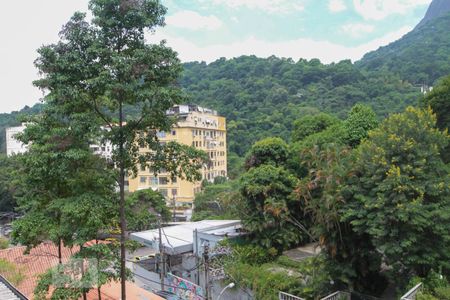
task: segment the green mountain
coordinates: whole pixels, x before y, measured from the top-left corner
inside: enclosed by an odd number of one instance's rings
[[[244,56],[234,59],[220,59],[210,64],[195,62],[185,64],[185,70],[180,83],[190,97],[190,101],[216,109],[228,119],[229,141],[229,150],[242,157],[255,141],[268,136],[279,136],[289,141],[292,123],[302,116],[324,111],[345,119],[349,109],[358,102],[369,104],[380,117],[404,109],[405,105],[415,104],[420,94],[418,88],[385,71],[363,71],[349,61],[343,61],[326,65],[315,59],[309,61],[302,59],[296,62],[291,59],[272,57],[265,59],[252,56]]]
[[[424,25],[428,22],[437,18],[443,16],[449,12],[450,12],[450,1],[448,0],[433,0],[428,9],[425,16],[424,17],[421,21],[416,27],[417,28],[418,28]]]
[[[375,51],[368,53],[356,64],[363,69],[369,71],[386,70],[398,75],[403,79],[407,80],[415,84],[420,84],[433,85],[438,78],[450,74],[450,36],[449,32],[450,24],[450,1],[433,1],[426,16],[420,24],[413,30],[400,39],[390,44]],[[438,5],[445,5],[446,10],[437,10]]]

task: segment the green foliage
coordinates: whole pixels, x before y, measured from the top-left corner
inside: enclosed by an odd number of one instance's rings
[[[26,278],[24,274],[23,270],[19,269],[17,266],[10,262],[1,258],[0,259],[0,274],[3,276],[10,282],[14,285],[18,285],[19,284]]]
[[[384,72],[388,71],[399,75],[403,79],[416,84],[424,84],[432,85],[437,79],[450,73],[450,61],[449,57],[450,49],[450,39],[447,33],[450,23],[450,17],[448,13],[445,16],[432,20],[408,33],[400,39],[386,46],[365,55],[361,61],[357,62],[357,66],[367,70]]]
[[[251,289],[256,299],[278,299],[278,292],[282,291],[299,296],[305,299],[317,299],[330,293],[331,292],[330,279],[329,274],[326,272],[323,258],[309,258],[300,262],[296,262],[284,256],[279,257],[277,260],[262,264],[250,264],[238,259],[233,255],[226,258],[223,263],[225,271],[228,277],[240,287]]]
[[[450,281],[444,276],[440,273],[433,270],[431,270],[425,278],[422,278],[417,276],[412,278],[408,284],[407,289],[411,289],[419,283],[422,283],[422,289],[417,298],[418,299],[429,299],[450,300]]]
[[[260,265],[273,261],[277,257],[278,253],[277,249],[273,248],[266,249],[261,247],[257,245],[247,244],[241,245],[233,245],[233,252],[234,260],[238,262],[247,264],[255,266]]]
[[[161,193],[148,189],[146,190],[140,190],[133,193],[127,197],[126,204],[126,208],[127,226],[130,231],[142,231],[156,228],[157,214],[161,215],[162,219],[166,221],[170,220],[171,214]]]
[[[307,137],[313,134],[321,132],[325,130],[331,126],[339,123],[339,119],[331,115],[324,113],[320,113],[316,115],[308,115],[301,118],[297,120],[293,123],[293,127],[291,135],[291,141],[295,143],[303,140]]]
[[[20,172],[21,166],[17,156],[9,157],[5,156],[7,155],[0,154],[0,211],[4,211],[9,212],[13,211],[16,205],[16,199],[21,193],[21,187],[15,175]]]
[[[349,195],[354,198],[345,213],[346,219],[351,222],[353,229],[361,234],[368,234],[376,247],[384,254],[387,264],[393,267],[393,272],[406,272],[411,271],[424,277],[432,268],[449,270],[450,253],[444,249],[449,249],[450,235],[450,176],[440,156],[440,152],[449,142],[449,135],[436,129],[436,119],[430,110],[423,110],[410,107],[404,113],[392,115],[380,124],[378,129],[371,132],[368,139],[362,143],[358,150],[355,170],[356,180],[349,189]],[[434,245],[431,248],[422,245]]]
[[[247,170],[251,168],[258,167],[265,164],[270,164],[276,166],[283,166],[286,162],[288,158],[289,154],[288,149],[288,145],[280,138],[272,137],[270,138],[266,138],[255,143],[251,148],[246,158],[245,166]]]
[[[6,154],[6,138],[5,129],[9,127],[17,126],[21,125],[21,119],[25,116],[33,115],[39,113],[42,109],[42,104],[36,104],[32,107],[26,106],[22,109],[18,111],[11,112],[10,114],[6,113],[0,113],[0,154]]]
[[[9,240],[5,238],[1,238],[0,236],[0,249],[7,249],[9,246]]]
[[[186,63],[180,82],[192,101],[205,106],[214,108],[227,118],[228,140],[228,152],[243,156],[255,142],[267,137],[277,136],[285,140],[290,139],[294,121],[305,116],[317,114],[322,111],[344,118],[355,103],[370,104],[378,116],[385,116],[392,112],[399,112],[412,103],[420,96],[420,89],[387,72],[363,72],[349,61],[344,61],[327,65],[322,64],[317,59],[309,61],[302,59],[296,62],[291,59],[272,57],[266,58],[258,58],[254,56],[242,56],[228,60],[223,58],[209,64],[197,62]]]
[[[436,123],[437,127],[443,130],[450,128],[450,76],[441,79],[431,92],[426,95],[425,100],[425,104],[431,106],[437,118]]]
[[[220,184],[210,184],[205,186],[201,193],[196,194],[194,201],[194,209],[192,217],[192,221],[198,221],[206,219],[239,219],[240,215],[240,204],[241,206],[238,182],[236,181],[227,181]]]
[[[240,190],[243,198],[242,219],[244,227],[254,235],[254,242],[266,248],[274,247],[279,248],[284,248],[290,245],[297,243],[302,239],[302,235],[293,222],[293,216],[299,215],[299,203],[290,196],[297,182],[296,178],[288,172],[282,168],[269,165],[262,165],[262,166],[250,169],[247,173],[243,174],[240,180]]]
[[[346,208],[348,186],[352,185],[351,181],[354,165],[354,155],[349,147],[330,144],[321,149],[315,147],[302,153],[302,159],[309,173],[301,180],[296,190],[300,202],[305,203],[305,211],[311,219],[310,233],[313,237],[322,247],[326,260],[326,268],[338,286],[346,286],[351,285],[357,291],[368,293],[379,293],[383,290],[386,283],[383,277],[379,275],[381,264],[381,257],[367,234],[354,232],[351,225],[341,217]]]
[[[436,115],[437,121],[436,123],[438,128],[445,130],[450,128],[450,76],[447,76],[440,81],[439,84],[434,87],[433,91],[427,94],[424,101],[425,105],[430,106]],[[450,145],[448,145],[441,154],[443,158],[446,163],[450,162]]]
[[[345,136],[345,140],[346,144],[352,147],[356,147],[362,140],[368,136],[368,131],[375,129],[378,125],[377,117],[372,109],[368,106],[360,104],[356,104],[351,110],[348,117],[344,122]]]

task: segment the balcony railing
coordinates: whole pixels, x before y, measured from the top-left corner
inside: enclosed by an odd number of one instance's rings
[[[351,298],[351,294],[347,292],[338,291],[325,297],[320,299],[321,300],[350,300]]]
[[[280,291],[279,294],[279,300],[305,300],[305,299],[283,292]]]
[[[418,293],[422,290],[423,286],[422,283],[419,283],[411,289],[404,295],[401,298],[401,300],[415,300]]]

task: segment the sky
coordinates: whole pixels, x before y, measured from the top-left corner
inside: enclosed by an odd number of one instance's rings
[[[290,57],[296,60],[318,58],[325,63],[337,62],[344,59],[358,60],[366,53],[396,40],[411,30],[422,19],[431,0],[160,0],[168,9],[166,17],[166,25],[147,37],[149,43],[158,42],[163,39],[178,52],[180,59],[184,62],[196,60],[210,62],[222,57],[230,58],[245,55]],[[2,2],[0,13],[0,113],[18,110],[27,105],[31,106],[39,101],[44,94],[31,84],[39,76],[33,64],[37,56],[36,50],[43,45],[56,42],[61,27],[75,11],[87,12],[88,0],[16,0]]]

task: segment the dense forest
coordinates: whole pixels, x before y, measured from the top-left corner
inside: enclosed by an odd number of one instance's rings
[[[302,59],[296,62],[290,59],[271,57],[266,59],[253,56],[243,56],[235,59],[220,59],[210,64],[195,62],[185,64],[185,70],[180,82],[192,101],[215,109],[228,118],[229,151],[240,156],[244,154],[255,141],[268,136],[279,136],[288,141],[293,122],[302,116],[326,112],[331,113],[342,119],[346,117],[349,110],[355,103],[365,103],[370,105],[381,118],[391,113],[400,111],[409,104],[415,104],[420,95],[418,88],[388,72],[364,72],[347,60],[326,65],[315,59],[308,61]]]

